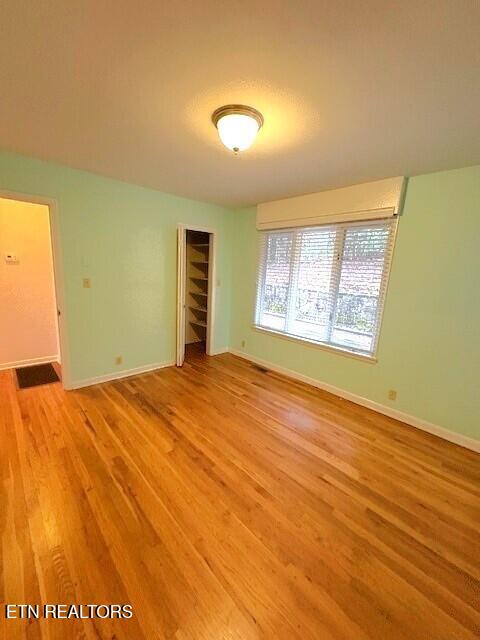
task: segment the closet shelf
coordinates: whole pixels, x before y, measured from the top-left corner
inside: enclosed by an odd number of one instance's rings
[[[206,260],[191,260],[191,264],[198,264],[207,265],[210,263]]]
[[[195,280],[208,281],[208,278],[206,277],[201,277],[189,275],[190,279]]]
[[[189,305],[189,309],[196,311],[200,311],[206,313],[207,313],[207,309],[202,307],[194,306]]]
[[[190,323],[194,325],[205,327],[207,327],[207,323],[202,321],[192,320],[190,320]]]
[[[196,247],[209,247],[209,243],[192,243],[191,246]]]
[[[208,293],[202,292],[191,291],[190,294],[194,296],[199,296],[208,297]]]

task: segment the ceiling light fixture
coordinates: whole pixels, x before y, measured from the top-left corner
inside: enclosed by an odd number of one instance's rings
[[[252,107],[241,105],[232,104],[219,107],[212,115],[212,121],[218,131],[220,139],[224,145],[235,153],[248,149],[253,143],[259,131],[263,124],[263,117],[261,113]]]

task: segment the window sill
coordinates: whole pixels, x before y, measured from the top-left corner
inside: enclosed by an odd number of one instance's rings
[[[368,363],[373,364],[377,363],[377,358],[374,356],[353,352],[343,348],[325,344],[304,338],[289,335],[253,324],[252,327],[255,331],[275,336],[293,342],[297,342],[332,353],[335,353]]]

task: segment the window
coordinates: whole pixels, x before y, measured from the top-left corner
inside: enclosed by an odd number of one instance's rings
[[[384,301],[396,221],[388,221],[338,224],[327,226],[260,232],[260,256],[255,323],[258,327],[368,356],[375,354]]]

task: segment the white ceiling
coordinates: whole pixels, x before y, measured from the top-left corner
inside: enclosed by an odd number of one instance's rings
[[[396,175],[409,175],[480,163],[480,0],[304,0],[150,0],[3,0],[0,6],[0,147],[181,195],[227,205],[243,205]],[[209,116],[216,107],[233,102],[248,103],[263,112],[266,122],[253,149],[236,158],[221,145]]]

